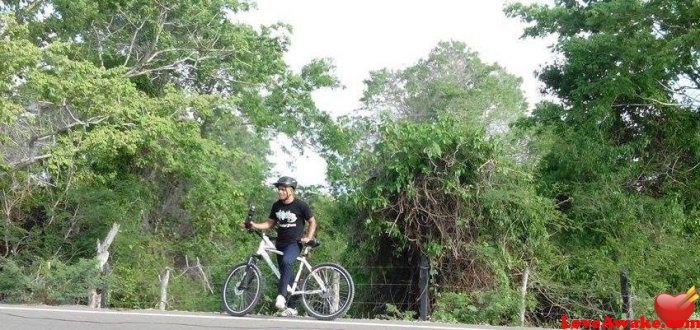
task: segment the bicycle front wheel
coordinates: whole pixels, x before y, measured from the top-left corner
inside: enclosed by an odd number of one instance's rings
[[[302,302],[304,307],[308,314],[315,318],[322,320],[332,320],[341,316],[350,308],[354,297],[354,283],[349,273],[342,266],[331,263],[325,263],[314,266],[304,280],[302,286]]]
[[[253,264],[249,265],[244,263],[233,267],[225,279],[222,291],[222,296],[223,304],[227,313],[233,316],[243,316],[251,312],[258,303],[263,295],[264,281],[259,268]]]

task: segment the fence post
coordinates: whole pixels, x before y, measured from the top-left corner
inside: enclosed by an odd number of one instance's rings
[[[160,283],[160,297],[159,310],[163,311],[166,309],[167,303],[167,289],[169,281],[171,268],[167,267],[166,267],[159,277]]]
[[[425,254],[422,254],[420,261],[419,286],[420,294],[420,306],[419,310],[420,314],[420,319],[423,321],[427,320],[428,314],[428,299],[429,269],[430,267],[429,260]]]
[[[522,275],[521,291],[520,322],[520,327],[524,327],[525,322],[526,306],[526,302],[527,288],[529,275],[530,269],[529,271],[529,266],[526,266],[523,274]]]
[[[630,301],[629,278],[626,270],[622,270],[620,273],[620,281],[622,301],[622,310],[624,314],[626,319],[629,320],[632,318],[631,314]],[[628,322],[624,330],[628,330],[631,328]]]

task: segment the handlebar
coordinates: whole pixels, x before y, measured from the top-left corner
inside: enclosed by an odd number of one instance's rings
[[[308,246],[312,248],[316,248],[316,247],[320,246],[321,243],[317,240],[312,240],[303,245],[306,246]]]
[[[258,236],[262,237],[262,234],[257,231],[253,230],[251,225],[255,211],[255,206],[250,206],[245,220],[245,224],[248,231],[250,231],[255,232]],[[313,248],[318,247],[321,243],[317,240],[313,240],[306,243],[305,246],[309,246]]]
[[[255,206],[250,206],[250,208],[249,208],[245,222],[245,225],[248,230],[251,230],[252,226],[251,225],[255,211]]]
[[[252,221],[255,211],[255,206],[251,206],[248,211],[247,216],[245,222],[248,223]]]

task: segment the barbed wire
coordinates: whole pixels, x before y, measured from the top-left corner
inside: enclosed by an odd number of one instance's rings
[[[533,275],[527,289],[526,295],[537,300],[535,309],[526,311],[528,318],[546,318],[552,315],[616,315],[622,312],[620,291],[593,290],[583,285],[567,285]],[[361,310],[373,309],[378,312],[391,304],[399,309],[416,309],[418,292],[418,274],[421,270],[416,266],[391,265],[387,266],[365,266],[356,264],[345,267],[355,279],[356,297],[352,305]],[[187,258],[181,267],[163,267],[174,272],[170,282],[176,283],[178,289],[168,293],[166,304],[168,308],[182,306],[197,306],[202,309],[212,308],[212,302],[220,298],[223,278],[228,271],[240,263],[229,264],[204,265],[195,257],[190,264]],[[127,296],[122,299],[116,294],[109,298],[109,305],[121,307],[157,308],[161,302],[158,298],[158,274],[154,273],[152,286],[146,288],[138,295],[144,298],[131,299]],[[468,286],[444,284],[432,282],[427,286],[433,301],[438,298],[434,294],[451,292],[466,295],[465,303],[475,303],[474,298],[481,294],[500,294],[498,288],[485,289],[480,291]],[[633,290],[629,295],[631,308],[636,314],[652,312],[654,296],[646,294],[635,294]],[[258,263],[266,283],[266,295],[272,295],[277,279],[264,262]],[[414,271],[412,275],[405,274],[406,281],[386,276],[386,272],[404,273],[408,270]],[[192,293],[182,293],[184,288],[186,292],[190,286],[200,292],[199,297]],[[509,294],[518,298],[520,293],[514,286]],[[262,304],[269,305],[273,296],[265,297]],[[308,272],[304,269],[300,282]],[[609,285],[610,288],[617,288],[618,283]],[[296,276],[298,264],[292,269]],[[112,287],[110,291],[119,292]]]

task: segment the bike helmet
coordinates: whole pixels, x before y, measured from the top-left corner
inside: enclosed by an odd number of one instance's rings
[[[286,176],[282,176],[278,180],[274,185],[276,187],[283,186],[288,187],[292,187],[295,191],[297,186],[297,182],[294,178]]]

